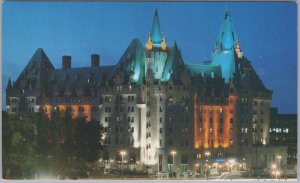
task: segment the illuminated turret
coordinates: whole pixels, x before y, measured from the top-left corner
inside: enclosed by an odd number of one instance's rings
[[[221,26],[217,39],[215,48],[212,54],[212,60],[211,65],[216,66],[221,66],[222,72],[222,76],[225,80],[226,83],[229,83],[230,79],[233,78],[233,73],[237,72],[236,71],[235,64],[235,54],[239,58],[243,57],[243,53],[241,51],[240,47],[240,43],[239,41],[232,22],[230,14],[227,11],[225,14],[224,20]]]
[[[148,50],[152,50],[153,46],[153,44],[149,33],[148,39],[146,43],[146,49]]]
[[[161,46],[162,50],[166,50],[167,46],[165,38],[165,37],[164,33],[163,36]]]
[[[235,45],[235,51],[238,58],[242,58],[243,57],[243,53],[240,48],[240,42],[238,41]]]
[[[157,10],[156,9],[154,16],[151,30],[150,34],[146,43],[146,48],[148,51],[153,49],[154,48],[160,48],[165,51],[167,48],[167,46],[165,36],[161,31],[159,19]]]

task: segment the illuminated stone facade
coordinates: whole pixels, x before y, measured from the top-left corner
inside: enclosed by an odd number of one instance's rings
[[[49,116],[52,110],[70,110],[74,118],[79,115],[87,115],[87,120],[94,119],[99,120],[105,129],[104,145],[107,150],[99,161],[100,165],[107,168],[120,166],[121,157],[120,152],[125,150],[124,163],[128,168],[142,169],[151,172],[162,172],[175,171],[179,173],[190,171],[203,173],[208,164],[213,171],[228,171],[228,167],[224,167],[220,170],[215,163],[223,163],[229,159],[233,158],[237,161],[245,161],[241,148],[251,148],[253,144],[269,145],[269,108],[273,93],[265,87],[248,60],[244,57],[235,31],[229,13],[226,14],[210,61],[202,64],[190,65],[185,63],[176,42],[172,46],[168,46],[165,35],[161,32],[157,10],[154,17],[151,31],[145,42],[145,47],[137,38],[132,41],[116,65],[106,66],[100,66],[100,56],[95,54],[91,55],[91,66],[71,68],[71,56],[62,56],[62,69],[55,69],[42,49],[38,49],[16,81],[12,83],[9,79],[7,87],[7,113],[37,112],[42,108]],[[253,166],[249,162],[243,169]]]

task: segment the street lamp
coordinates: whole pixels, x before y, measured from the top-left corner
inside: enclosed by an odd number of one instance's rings
[[[282,156],[280,155],[277,156],[278,160],[278,164],[279,170],[281,167],[280,168],[281,160]]]
[[[172,150],[174,151],[171,151],[171,152],[173,159],[173,166],[175,167],[175,162],[174,158],[175,158],[176,151]],[[173,177],[172,166],[171,165],[171,169],[172,179]],[[175,168],[173,169],[175,170]]]
[[[276,180],[277,178],[277,168],[276,164],[272,164],[271,169],[272,167],[272,174],[275,175]]]
[[[207,151],[203,154],[207,157],[206,162],[210,163],[209,160],[211,154],[210,151]],[[205,173],[205,175],[208,181],[209,166],[206,166]]]
[[[121,156],[121,167],[122,179],[122,181],[124,177],[123,170],[123,158],[125,154],[126,156],[126,151],[122,151],[120,152]]]
[[[199,163],[196,163],[195,166],[195,176],[199,171]]]

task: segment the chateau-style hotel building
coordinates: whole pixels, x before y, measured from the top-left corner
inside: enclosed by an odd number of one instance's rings
[[[15,82],[9,81],[6,89],[7,95],[7,113],[37,112],[42,109],[50,115],[52,110],[71,110],[73,117],[86,114],[87,120],[96,119],[104,126],[105,133],[103,142],[105,150],[97,165],[107,168],[119,167],[122,155],[124,159],[124,165],[128,168],[140,170],[146,170],[150,173],[167,172],[185,173],[190,171],[202,174],[206,171],[215,172],[242,170],[267,167],[276,160],[277,155],[283,156],[281,163],[283,167],[286,163],[286,146],[270,146],[270,105],[272,98],[272,91],[267,89],[241,50],[242,45],[234,29],[230,13],[226,12],[218,35],[212,51],[211,60],[193,65],[186,63],[176,42],[171,44],[167,44],[167,36],[162,31],[159,20],[158,12],[156,11],[153,18],[152,27],[148,36],[142,42],[138,39],[133,39],[116,65],[102,66],[100,62],[100,55],[92,54],[90,64],[85,67],[72,68],[71,56],[62,56],[62,68],[55,68],[42,49],[38,49]]]

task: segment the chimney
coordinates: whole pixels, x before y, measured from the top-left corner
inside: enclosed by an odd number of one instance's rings
[[[97,54],[92,54],[91,57],[91,67],[99,67],[100,63],[100,56]]]
[[[65,70],[72,68],[71,67],[71,56],[62,56],[62,69]]]

